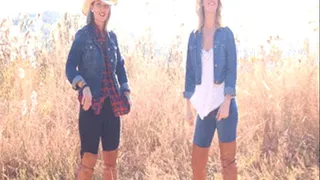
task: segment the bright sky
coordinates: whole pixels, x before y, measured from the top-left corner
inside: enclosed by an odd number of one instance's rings
[[[1,3],[0,10],[1,15],[6,14],[16,14],[20,12],[35,12],[47,10],[58,11],[73,11],[73,12],[77,11],[79,4],[76,3],[80,1],[78,0],[18,0],[12,1],[14,0],[0,0]]]
[[[312,20],[317,21],[319,26],[319,1],[317,0],[242,0],[222,0],[224,7],[223,15],[224,21],[240,38],[250,42],[255,42],[264,41],[270,35],[279,35],[284,38],[292,41],[298,39],[303,39],[307,37],[314,39],[314,35],[310,36],[311,29],[307,22]],[[117,28],[134,29],[136,33],[144,31],[140,28],[150,24],[156,34],[162,35],[170,34],[174,34],[179,31],[180,24],[184,23],[183,33],[188,35],[194,26],[196,21],[194,6],[196,0],[119,0],[119,4],[113,10],[112,20]],[[21,12],[39,12],[47,10],[65,12],[80,13],[80,11],[83,0],[14,0],[0,0],[0,17]],[[146,9],[146,1],[150,3]],[[163,40],[171,38],[162,38]]]

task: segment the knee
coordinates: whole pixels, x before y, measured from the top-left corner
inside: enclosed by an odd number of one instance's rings
[[[110,170],[114,169],[116,168],[117,160],[117,155],[118,151],[116,150],[112,151],[104,151],[103,153],[104,165],[105,169]]]
[[[224,169],[232,169],[236,167],[236,160],[234,156],[233,158],[225,159],[221,158],[221,164]]]
[[[225,168],[232,168],[236,166],[236,141],[231,141],[233,142],[221,142],[219,143],[220,149],[220,157],[221,163],[224,169]]]
[[[98,157],[97,154],[86,152],[84,153],[83,153],[81,161],[81,166],[86,169],[89,170],[93,170],[94,168]]]

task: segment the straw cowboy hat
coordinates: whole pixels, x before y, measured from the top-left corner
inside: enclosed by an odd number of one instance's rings
[[[85,0],[83,4],[82,11],[82,12],[86,17],[90,9],[91,4],[96,0]],[[104,3],[110,5],[116,5],[118,2],[118,0],[100,0]]]

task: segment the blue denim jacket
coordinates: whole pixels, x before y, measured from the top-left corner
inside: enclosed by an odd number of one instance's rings
[[[233,33],[228,27],[223,27],[216,30],[213,40],[214,56],[214,83],[217,84],[225,83],[224,94],[227,95],[236,96],[236,90],[237,68],[237,57],[235,41]],[[190,35],[188,43],[187,60],[186,64],[185,85],[184,98],[190,99],[195,91],[195,86],[201,84],[202,66],[201,56],[202,46],[202,31],[193,31]]]
[[[66,75],[68,80],[72,85],[73,89],[77,90],[79,89],[76,84],[81,80],[83,80],[87,83],[90,88],[93,97],[99,97],[101,88],[102,74],[105,68],[104,61],[104,57],[103,52],[97,41],[95,37],[94,24],[90,24],[85,26],[76,33],[75,38],[70,50],[66,64]],[[111,31],[107,33],[108,42],[107,47],[107,55],[111,62],[112,72],[112,76],[115,83],[115,86],[119,94],[125,91],[130,91],[128,83],[127,74],[124,65],[124,60],[121,55],[119,49],[116,35]]]

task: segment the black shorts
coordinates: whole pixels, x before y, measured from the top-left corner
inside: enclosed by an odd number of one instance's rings
[[[120,117],[116,117],[113,113],[110,99],[106,98],[100,113],[100,115],[95,115],[91,107],[88,111],[84,111],[81,107],[80,109],[79,118],[79,129],[81,145],[81,150],[80,152],[81,158],[85,152],[89,152],[94,154],[98,153],[100,139],[101,137],[102,147],[104,151],[109,151],[117,149],[119,147],[120,135],[120,127],[121,129]]]

